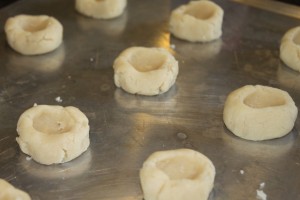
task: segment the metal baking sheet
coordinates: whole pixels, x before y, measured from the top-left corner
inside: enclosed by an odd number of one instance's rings
[[[171,10],[180,5],[189,2],[185,0],[129,0],[125,13],[119,18],[105,21],[87,18],[74,11],[74,0],[27,0],[17,2],[0,10],[0,176],[19,188],[28,192],[34,200],[81,200],[108,199],[121,200],[142,200],[143,196],[139,181],[139,171],[144,160],[154,151],[183,148],[190,148],[201,152],[210,158],[216,167],[215,184],[210,199],[225,200],[256,199],[256,192],[261,183],[265,183],[264,191],[270,200],[293,200],[300,199],[300,161],[299,116],[292,132],[283,138],[262,142],[251,142],[236,137],[225,128],[222,118],[223,106],[227,95],[233,90],[248,84],[260,84],[280,88],[290,93],[299,108],[300,102],[300,74],[288,68],[278,59],[280,39],[287,30],[300,24],[300,20],[230,1],[215,0],[225,11],[222,38],[210,43],[190,43],[172,37],[168,30],[168,21]],[[90,134],[91,144],[87,152],[75,160],[61,165],[45,166],[36,163],[21,152],[16,142],[16,124],[20,115],[35,103],[52,105],[75,106],[82,110],[90,120]],[[128,94],[114,86],[112,63],[121,51],[130,46],[164,47],[174,54],[180,65],[180,71],[176,83],[169,92],[158,96],[148,97]],[[40,56],[22,56],[12,50],[6,42],[3,27],[7,18],[19,14],[47,14],[55,17],[64,25],[64,41],[62,46],[54,52]],[[64,101],[56,102],[55,97],[59,97]]]

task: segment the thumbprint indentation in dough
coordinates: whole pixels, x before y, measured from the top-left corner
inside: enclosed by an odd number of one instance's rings
[[[193,6],[187,7],[187,11],[186,9],[185,14],[187,14],[192,16],[198,19],[200,19],[204,20],[208,19],[214,15],[215,10],[214,6],[213,8],[210,4],[199,3],[201,4],[195,4],[195,6]],[[202,12],[199,12],[200,11]]]
[[[33,120],[33,128],[40,132],[50,134],[60,134],[65,133],[70,131],[75,124],[75,123],[74,119],[70,116],[68,112],[62,110],[58,112],[50,112],[50,109],[49,111],[40,113],[40,114],[36,116]]]
[[[296,45],[300,45],[300,30],[298,30],[295,34],[293,40]]]
[[[147,72],[159,69],[162,66],[166,59],[166,56],[157,51],[154,51],[146,49],[140,49],[140,50],[135,52],[130,59],[129,62],[137,71],[142,72]]]
[[[42,20],[38,18],[28,18],[25,20],[20,20],[19,23],[23,30],[34,33],[35,32],[37,32],[46,29],[49,23],[49,17],[48,19],[44,19]]]
[[[157,163],[157,167],[165,173],[171,180],[188,179],[192,180],[197,179],[203,170],[202,169],[194,160],[188,157],[182,156],[177,156],[179,157],[174,157],[169,159],[163,160]]]
[[[280,94],[273,91],[263,90],[257,90],[245,98],[244,103],[248,106],[254,108],[259,108],[272,107],[284,105],[286,104],[286,102],[283,96]]]

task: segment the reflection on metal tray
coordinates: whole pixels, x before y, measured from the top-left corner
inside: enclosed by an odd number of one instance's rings
[[[143,195],[139,184],[139,171],[144,161],[153,151],[182,148],[192,148],[208,156],[215,165],[217,173],[211,199],[222,200],[256,199],[256,191],[262,182],[266,183],[263,190],[271,200],[300,199],[300,144],[298,132],[300,122],[298,118],[292,132],[283,138],[262,142],[251,142],[237,138],[226,129],[222,119],[223,105],[227,95],[233,90],[247,84],[255,84],[268,85],[286,90],[300,107],[300,93],[299,74],[283,65],[278,57],[280,39],[287,30],[300,24],[297,19],[230,1],[215,0],[225,11],[222,39],[209,43],[190,43],[175,38],[168,33],[168,22],[170,11],[188,0],[129,0],[125,13],[119,18],[105,21],[87,18],[74,11],[74,0],[28,0],[17,2],[0,10],[0,22],[1,26],[0,39],[0,178],[4,178],[17,187],[28,192],[34,200],[62,199],[83,200],[101,199],[128,200],[141,200]],[[90,120],[90,130],[91,145],[87,152],[73,161],[61,165],[45,166],[36,163],[21,152],[15,140],[17,135],[16,126],[19,115],[35,103],[69,105],[80,108]],[[161,46],[171,51],[179,62],[180,68],[178,78],[174,87],[168,92],[159,96],[147,97],[128,94],[114,85],[112,64],[116,56],[128,46]],[[7,18],[21,13],[32,14],[45,14],[55,16],[64,25],[64,44],[56,51],[45,55],[28,57],[22,56],[10,49],[6,42],[3,26]],[[60,104],[54,100],[59,95],[63,101]],[[177,137],[183,132],[187,137]],[[283,5],[282,10],[289,9]]]

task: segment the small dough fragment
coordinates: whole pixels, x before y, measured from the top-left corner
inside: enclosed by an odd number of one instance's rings
[[[154,153],[145,161],[141,170],[140,171],[140,178],[145,200],[207,200],[213,187],[215,175],[215,168],[212,162],[204,155],[196,151],[188,149],[180,149],[176,150],[160,151]]]
[[[216,39],[222,36],[222,25],[224,12],[222,8],[213,2],[206,0],[200,0],[198,1],[191,1],[189,4],[181,6],[172,11],[169,24],[171,33],[178,38],[192,42],[208,42]]]
[[[296,118],[297,118],[298,110],[293,100],[287,92],[279,89],[266,86],[256,85],[257,86],[247,85],[230,93],[227,98],[225,103],[223,115],[223,119],[226,126],[230,131],[239,137],[249,140],[258,141],[272,139],[281,137],[289,133],[293,129]]]
[[[25,192],[16,188],[9,183],[3,179],[0,179],[0,199],[3,200],[31,200],[30,196]]]
[[[291,29],[285,33],[281,41],[280,50],[280,57],[283,62],[289,67],[296,71],[300,72],[300,26],[299,26]]]
[[[86,16],[95,18],[100,19],[108,19],[115,18],[119,16],[123,13],[125,8],[127,4],[127,0],[76,0],[75,7],[78,12]]]
[[[37,55],[47,53],[52,51],[56,49],[62,43],[63,33],[63,27],[59,21],[52,17],[45,15],[34,16],[32,15],[19,15],[9,18],[6,22],[5,27],[5,31],[7,40],[9,45],[16,51],[24,55]]]
[[[67,162],[77,157],[87,150],[90,143],[89,136],[89,126],[87,117],[78,109],[72,106],[67,107],[48,105],[37,105],[25,111],[20,117],[17,126],[17,131],[19,135],[16,139],[22,151],[32,157],[37,162],[47,165]]]
[[[134,94],[149,95],[155,95],[167,92],[170,88],[175,82],[178,74],[178,63],[171,53],[169,53],[166,49],[160,48],[131,47],[130,47],[122,52],[116,59],[113,66],[114,70],[114,81],[116,86],[122,88],[129,93]]]

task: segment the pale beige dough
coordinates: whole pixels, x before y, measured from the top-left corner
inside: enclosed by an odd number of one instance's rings
[[[178,38],[192,42],[208,42],[216,39],[222,36],[222,25],[224,12],[222,8],[213,2],[206,0],[200,0],[198,1],[191,1],[189,4],[181,6],[172,11],[169,24],[171,33]]]
[[[113,66],[114,70],[114,81],[116,86],[120,87],[129,93],[133,94],[150,95],[155,95],[163,93],[168,91],[175,82],[178,74],[178,63],[174,57],[166,50],[162,48],[131,47],[122,52],[116,59]]]
[[[215,168],[212,162],[204,155],[196,151],[188,149],[180,149],[176,150],[160,151],[154,153],[145,161],[141,170],[140,171],[140,178],[145,200],[207,200],[213,187],[215,174]]]
[[[231,132],[240,137],[249,140],[257,141],[278,138],[288,134],[294,126],[298,111],[293,100],[287,92],[279,89],[266,86],[256,85],[257,86],[247,85],[230,93],[227,98],[225,103],[223,115],[223,119],[226,126]]]
[[[0,199],[3,200],[31,200],[30,196],[25,192],[16,188],[9,183],[3,179],[0,179]]]
[[[67,107],[48,105],[38,105],[26,110],[20,117],[17,126],[17,131],[19,135],[16,139],[21,149],[24,153],[29,155],[37,162],[47,165],[67,162],[77,157],[87,150],[90,143],[89,136],[89,126],[87,117],[78,109],[72,106]]]
[[[56,49],[62,43],[63,33],[63,27],[59,21],[52,17],[44,15],[32,16],[34,15],[19,15],[9,18],[6,22],[5,27],[5,31],[8,44],[16,51],[24,55],[35,55],[47,53],[52,51]]]
[[[286,32],[281,41],[280,50],[280,57],[283,62],[289,67],[297,71],[300,71],[300,26],[293,28]]]
[[[76,0],[75,5],[76,10],[82,14],[91,17],[101,19],[107,19],[114,18],[119,16],[123,13],[125,8],[127,4],[127,0]]]

